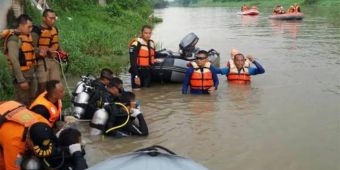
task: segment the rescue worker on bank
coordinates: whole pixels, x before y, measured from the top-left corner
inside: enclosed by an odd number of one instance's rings
[[[87,164],[84,158],[85,151],[82,149],[79,138],[81,132],[68,134],[67,132],[71,130],[66,129],[61,132],[58,140],[53,133],[53,131],[48,122],[45,118],[29,110],[23,105],[15,101],[8,101],[0,103],[0,169],[3,170],[37,169],[44,167],[47,169],[68,170],[72,166],[72,169],[82,170],[87,168]],[[50,164],[45,161],[60,159],[64,154],[64,162],[58,162],[58,168],[52,168]],[[30,165],[26,161],[32,158],[32,154],[40,160],[35,164],[40,167],[25,167]],[[45,162],[41,164],[38,162]]]
[[[227,77],[228,82],[232,83],[243,84],[249,84],[251,80],[251,75],[262,74],[265,72],[264,68],[256,61],[255,61],[253,56],[247,56],[247,59],[252,63],[256,66],[255,67],[249,66],[251,67],[245,67],[245,62],[246,60],[243,54],[239,53],[234,56],[234,61],[235,67],[228,67],[217,69],[217,73],[219,74],[226,75]]]
[[[131,74],[131,83],[132,89],[138,89],[142,87],[150,87],[151,81],[151,67],[154,63],[155,55],[155,45],[153,41],[151,38],[152,31],[152,27],[148,25],[144,25],[141,30],[141,37],[139,37],[135,39],[131,42],[129,47],[130,63],[130,67],[129,71]]]
[[[62,103],[61,99],[62,100],[64,96],[64,87],[62,83],[60,81],[56,80],[50,80],[52,81],[48,81],[46,87],[46,91],[40,94],[34,101],[29,108],[32,111],[42,116],[47,120],[48,120],[52,128],[53,126],[54,128],[56,120],[61,120]]]
[[[53,144],[53,134],[52,129],[48,126],[49,122],[41,116],[33,112],[28,110],[25,106],[17,102],[13,101],[9,101],[0,103],[0,170],[20,170],[23,157],[28,151],[32,151],[36,157],[47,157],[51,156],[54,145]]]
[[[32,27],[33,27],[32,23],[32,19],[27,15],[23,14],[18,17],[16,21],[17,26],[16,29],[11,31],[5,39],[5,47],[4,51],[8,61],[9,67],[13,80],[15,90],[16,100],[26,105],[27,107],[31,103],[35,96],[34,79],[35,55],[32,36],[31,35]]]
[[[191,66],[187,68],[184,79],[182,87],[182,94],[187,94],[188,92],[188,88],[190,85],[190,93],[193,94],[213,94],[215,90],[217,90],[218,85],[219,81],[217,76],[215,67],[209,62],[208,57],[208,52],[204,50],[200,50],[196,55],[196,60],[190,63],[192,65]]]
[[[36,46],[39,47],[40,51],[37,55],[37,67],[36,72],[38,83],[38,88],[37,95],[41,94],[45,90],[46,86],[46,82],[50,80],[60,80],[60,70],[58,60],[58,52],[62,51],[59,41],[58,29],[55,27],[56,19],[56,12],[51,9],[47,9],[43,11],[42,22],[40,26],[35,26],[32,34],[35,42],[37,42]]]

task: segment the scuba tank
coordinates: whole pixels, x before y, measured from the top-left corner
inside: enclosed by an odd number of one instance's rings
[[[99,109],[95,112],[90,124],[90,134],[93,135],[98,135],[102,134],[105,129],[106,124],[109,117],[109,115],[107,111],[103,108]]]
[[[82,78],[78,83],[77,81],[76,87],[72,94],[73,94],[73,97],[71,101],[73,104],[73,116],[74,116],[79,119],[84,118],[84,116],[88,103],[90,96],[91,90],[93,89],[92,84],[92,83],[95,79],[93,76],[89,75],[85,76],[80,77]]]
[[[39,159],[33,155],[28,155],[30,156],[25,156],[24,155],[23,160],[21,164],[21,169],[24,170],[37,170],[41,169],[41,167]]]

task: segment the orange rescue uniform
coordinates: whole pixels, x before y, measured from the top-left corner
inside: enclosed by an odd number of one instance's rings
[[[8,101],[0,104],[0,116],[6,120],[0,126],[0,170],[20,170],[20,166],[22,159],[22,155],[28,150],[27,143],[26,134],[31,126],[35,123],[42,122],[48,124],[47,120],[43,117],[29,110],[23,105],[17,102],[13,101]]]
[[[45,107],[48,111],[50,116],[48,121],[49,121],[51,126],[55,125],[54,124],[60,117],[62,106],[62,101],[60,100],[58,100],[57,106],[49,101],[45,97],[47,93],[46,91],[42,93],[34,100],[29,109],[31,109],[35,107],[36,106],[41,105]]]

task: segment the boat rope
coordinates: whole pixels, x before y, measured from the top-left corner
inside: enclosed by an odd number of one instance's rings
[[[71,91],[69,86],[65,75],[65,70],[64,72],[62,61],[63,63],[60,52],[56,51],[54,52],[57,54],[58,58],[58,62],[60,66],[63,79],[64,80],[67,91],[70,98],[72,98],[72,91]],[[67,67],[68,69],[68,61],[66,61]]]

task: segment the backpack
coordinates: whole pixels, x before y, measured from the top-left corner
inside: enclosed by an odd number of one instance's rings
[[[5,54],[7,50],[7,41],[10,36],[14,34],[14,30],[12,29],[5,29],[1,31],[0,32],[0,51],[1,51]]]

